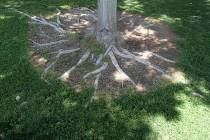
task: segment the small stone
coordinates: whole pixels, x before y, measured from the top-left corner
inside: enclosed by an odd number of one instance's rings
[[[20,96],[16,96],[16,101],[20,101],[21,97]]]

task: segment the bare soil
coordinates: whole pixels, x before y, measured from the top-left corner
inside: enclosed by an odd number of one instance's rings
[[[126,48],[137,56],[139,52],[143,58],[167,71],[169,75],[175,71],[176,71],[175,64],[169,63],[148,55],[147,51],[153,52],[177,62],[179,58],[180,53],[175,44],[176,36],[167,25],[155,19],[150,18],[135,14],[124,13],[119,13],[118,29],[121,37],[123,40],[123,44],[122,48]],[[69,41],[65,43],[52,47],[36,49],[31,49],[30,53],[31,57],[31,61],[34,66],[43,70],[51,63],[55,60],[55,55],[50,53],[63,49],[71,49],[79,47],[82,48],[86,48],[86,46],[80,42],[84,37],[93,34],[95,29],[96,23],[93,19],[89,18],[86,19],[82,18],[78,20],[77,16],[81,15],[81,11],[73,10],[67,10],[61,12],[61,20],[64,28],[70,32],[76,32],[80,34],[79,40],[73,40],[70,38],[62,36],[48,27],[40,26],[31,28],[29,33],[30,39],[41,44],[63,39],[68,39]],[[145,91],[158,86],[163,76],[158,72],[142,64],[122,58],[116,56],[121,67],[138,85],[138,90]],[[107,69],[103,72],[99,82],[99,87],[98,91],[104,92],[103,91],[117,92],[124,89],[133,88],[131,84],[123,78],[124,77],[117,72],[113,65],[110,64]],[[94,70],[94,65],[92,66],[89,60],[72,73],[66,83],[78,89],[88,86],[92,86],[94,82],[94,77],[91,77],[84,81],[83,81],[82,77],[87,73]],[[50,72],[57,76],[61,75],[67,70],[76,64],[82,55],[83,51],[82,50],[74,53],[63,55]],[[107,61],[111,61],[108,58]]]

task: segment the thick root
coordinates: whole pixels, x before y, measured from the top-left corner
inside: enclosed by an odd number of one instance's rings
[[[77,64],[67,71],[60,76],[59,79],[63,81],[67,81],[67,78],[68,80],[70,73],[71,75],[71,71],[72,73],[76,68],[78,66],[82,63],[87,60],[91,52],[90,50],[87,50],[81,58]]]
[[[145,54],[150,57],[153,56],[158,58],[164,61],[171,63],[176,63],[176,62],[170,59],[169,59],[157,54],[150,51],[146,51],[144,52],[134,52],[137,54],[141,56],[143,56]]]
[[[159,68],[159,67],[154,65],[147,61],[143,59],[139,58],[131,53],[127,50],[126,49],[122,49],[123,51],[123,53],[119,51],[115,46],[113,49],[113,50],[115,54],[121,57],[129,59],[132,59],[147,66],[152,68],[163,74],[165,73],[163,69]]]
[[[120,67],[112,51],[111,51],[107,54],[109,55],[111,60],[113,64],[117,70],[119,72],[126,77],[127,80],[131,82],[135,87],[136,85],[136,83],[123,71]]]
[[[132,53],[125,49],[121,48],[126,55],[127,53],[127,55],[132,57],[132,59],[136,60],[136,61],[145,65],[153,69],[154,69],[163,74],[165,74],[165,71],[159,67],[155,65],[154,65],[148,61],[142,59],[137,57],[138,56],[133,55]]]

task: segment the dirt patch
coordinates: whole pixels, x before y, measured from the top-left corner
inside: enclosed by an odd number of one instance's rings
[[[121,47],[128,50],[140,58],[144,59],[166,71],[168,75],[169,75],[175,71],[175,64],[164,61],[153,55],[150,53],[154,53],[174,61],[178,61],[181,52],[175,46],[176,35],[172,32],[168,26],[155,19],[147,18],[140,15],[126,13],[124,12],[119,14],[118,29],[123,42]],[[30,40],[33,40],[32,47],[35,42],[41,44],[47,43],[64,39],[69,41],[57,45],[45,48],[36,48],[31,50],[31,61],[33,65],[44,70],[48,66],[55,60],[56,54],[54,52],[61,50],[66,50],[70,49],[81,48],[81,50],[74,53],[63,55],[50,71],[58,76],[62,75],[66,71],[73,66],[77,64],[83,53],[83,50],[88,47],[81,41],[87,36],[94,34],[96,23],[93,17],[81,17],[81,10],[74,9],[70,10],[62,11],[60,15],[60,19],[62,23],[62,27],[70,33],[76,33],[78,37],[64,36],[55,32],[50,28],[46,26],[37,26],[30,29]],[[163,75],[159,72],[143,64],[128,59],[124,59],[116,56],[120,66],[135,82],[137,84],[138,90],[143,91],[151,89],[158,84]],[[126,80],[126,77],[117,72],[113,65],[109,65],[106,71],[102,72],[102,76],[100,78],[98,91],[106,91],[117,92],[123,89],[132,88],[132,84]],[[72,87],[76,87],[93,86],[95,78],[94,76],[83,81],[83,76],[87,73],[94,70],[95,66],[91,62],[91,56],[88,60],[73,71],[66,82],[68,84]],[[105,58],[109,62],[109,58]]]

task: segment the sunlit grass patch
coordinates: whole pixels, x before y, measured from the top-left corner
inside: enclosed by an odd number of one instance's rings
[[[182,19],[178,18],[173,18],[167,15],[161,15],[158,19],[161,21],[163,21],[167,23],[172,25],[175,24],[175,23],[180,21]]]
[[[144,13],[144,8],[143,3],[142,5],[139,1],[135,0],[126,0],[122,2],[123,4],[119,6],[119,8],[129,12],[136,13]]]

